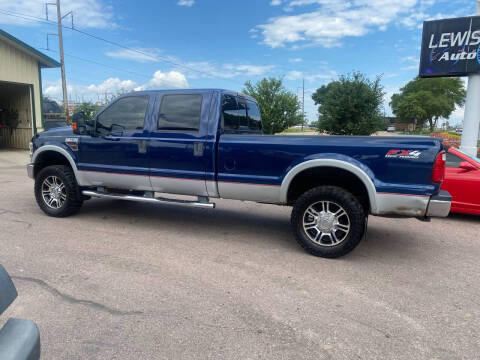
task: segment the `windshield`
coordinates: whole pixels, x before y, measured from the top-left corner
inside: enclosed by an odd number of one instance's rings
[[[457,151],[462,154],[478,163],[480,163],[480,158],[467,154],[464,152],[458,149],[454,149]]]

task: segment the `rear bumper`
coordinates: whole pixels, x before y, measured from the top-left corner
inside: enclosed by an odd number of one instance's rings
[[[31,177],[29,178],[34,179],[34,165],[35,164],[31,163],[27,165],[27,171],[28,177]]]
[[[451,195],[447,191],[441,190],[439,194],[431,197],[429,201],[426,213],[426,217],[447,217],[450,211],[452,199]]]

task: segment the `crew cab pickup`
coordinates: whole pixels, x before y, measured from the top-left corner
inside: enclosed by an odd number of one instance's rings
[[[296,240],[311,254],[324,257],[338,257],[351,251],[361,240],[365,230],[368,215],[427,218],[448,216],[452,197],[440,190],[445,168],[445,153],[439,140],[434,138],[398,136],[390,137],[302,136],[262,135],[261,113],[255,100],[249,96],[226,90],[202,90],[139,91],[120,97],[106,107],[92,120],[86,120],[81,113],[75,114],[71,128],[54,129],[35,135],[32,140],[32,155],[27,174],[35,180],[35,194],[38,205],[47,215],[61,217],[76,213],[85,200],[96,197],[213,208],[212,197],[293,206],[291,220]],[[165,197],[162,193],[194,196],[191,201]]]

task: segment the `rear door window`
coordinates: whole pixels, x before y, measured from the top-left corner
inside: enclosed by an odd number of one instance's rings
[[[238,108],[239,118],[238,116],[239,124],[239,129],[243,131],[248,131],[248,125],[247,110],[247,106],[245,101],[237,98]]]
[[[235,96],[225,95],[222,102],[222,126],[224,131],[228,133],[237,132],[240,126],[241,118],[246,118],[246,108],[240,109],[239,105]]]
[[[251,101],[247,101],[247,106],[248,126],[249,130],[255,132],[261,132],[262,129],[261,114],[257,104]]]
[[[261,116],[257,104],[251,101],[246,100],[230,95],[226,95],[223,97],[222,108],[222,127],[225,133],[256,133],[261,132]]]
[[[202,94],[181,94],[179,95],[163,95],[158,121],[158,130],[199,131],[202,103]]]

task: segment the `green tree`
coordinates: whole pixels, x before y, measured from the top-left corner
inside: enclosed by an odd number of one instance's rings
[[[411,122],[416,121],[421,128],[428,122],[430,131],[434,130],[437,124],[439,118],[448,118],[457,106],[461,106],[465,103],[466,92],[463,83],[460,78],[432,78],[426,79],[417,77],[401,88],[399,94],[394,94],[391,99],[390,105],[399,122]]]
[[[321,87],[311,96],[315,103],[319,106],[318,110],[319,116],[317,127],[320,131],[325,131],[333,134],[346,135],[369,135],[378,130],[384,129],[385,125],[385,121],[382,113],[382,107],[384,90],[380,83],[380,76],[373,81],[369,79],[364,75],[359,72],[355,72],[339,78],[339,79]]]
[[[269,134],[279,133],[292,126],[302,123],[301,105],[296,95],[290,92],[285,89],[281,78],[278,79],[272,78],[265,78],[253,85],[249,80],[245,84],[245,88],[243,92],[257,100],[262,117],[264,133]]]
[[[91,102],[82,102],[76,109],[77,112],[84,112],[87,120],[91,120],[96,114],[100,109],[100,106],[98,106]]]

